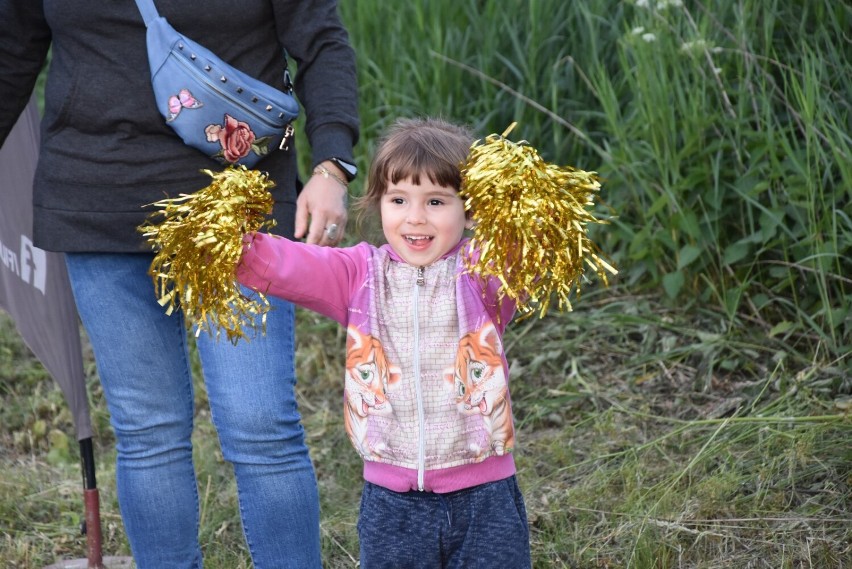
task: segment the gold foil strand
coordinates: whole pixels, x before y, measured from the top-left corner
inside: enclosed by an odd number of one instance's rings
[[[179,308],[183,311],[188,330],[194,326],[196,336],[205,331],[219,336],[223,330],[232,344],[245,337],[247,329],[264,331],[269,302],[262,293],[248,297],[241,292],[235,273],[242,251],[242,237],[248,232],[274,227],[275,221],[268,218],[273,206],[273,199],[269,189],[275,186],[266,173],[231,165],[222,172],[202,171],[212,177],[211,184],[195,193],[159,201],[149,205],[159,208],[138,229],[146,237],[156,253],[149,270],[158,300],[169,315]]]
[[[517,123],[512,123],[502,135],[493,134],[474,143],[462,170],[465,205],[475,223],[471,247],[480,251],[477,258],[467,260],[467,270],[478,275],[496,277],[503,284],[500,294],[517,301],[521,319],[538,312],[539,317],[544,317],[555,297],[559,311],[572,311],[571,294],[579,295],[585,265],[593,271],[608,286],[608,273],[617,274],[615,267],[603,259],[603,255],[587,234],[588,223],[608,223],[596,218],[590,210],[601,187],[597,173],[546,163],[526,140],[515,143],[505,138]]]

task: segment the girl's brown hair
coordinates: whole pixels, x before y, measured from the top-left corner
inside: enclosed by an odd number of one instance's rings
[[[419,185],[421,176],[426,176],[434,184],[459,190],[461,186],[461,168],[467,157],[474,139],[472,133],[467,127],[436,118],[418,118],[414,119],[399,119],[390,126],[381,140],[369,170],[365,192],[356,204],[362,214],[378,211],[381,199],[390,185],[409,178],[414,185]]]

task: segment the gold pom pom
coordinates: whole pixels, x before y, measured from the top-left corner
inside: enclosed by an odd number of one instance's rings
[[[220,173],[202,170],[213,178],[212,183],[196,193],[159,201],[151,205],[162,209],[151,214],[143,225],[138,228],[157,252],[149,270],[154,282],[158,301],[170,315],[177,307],[184,312],[187,328],[196,327],[195,336],[205,330],[218,336],[223,329],[233,344],[246,336],[244,328],[265,327],[265,316],[269,309],[269,302],[261,293],[251,297],[243,296],[236,279],[236,268],[242,253],[242,236],[248,232],[274,226],[274,221],[267,219],[273,208],[273,199],[269,189],[275,186],[265,173],[247,169],[243,166],[231,166]]]
[[[595,218],[590,209],[601,186],[596,173],[546,163],[525,140],[515,144],[505,138],[517,123],[512,123],[502,135],[490,134],[483,142],[476,140],[462,169],[463,181],[461,191],[475,225],[471,247],[480,251],[477,259],[468,261],[467,270],[478,275],[496,277],[502,283],[501,294],[516,301],[522,319],[536,312],[543,318],[555,295],[559,310],[571,310],[570,294],[575,290],[579,296],[584,266],[588,266],[608,285],[607,272],[617,274],[616,268],[602,258],[600,251],[587,235],[587,223],[606,223]]]

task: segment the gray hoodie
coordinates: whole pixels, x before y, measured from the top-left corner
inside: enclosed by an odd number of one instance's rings
[[[200,170],[221,170],[222,166],[191,147],[186,147],[158,113],[151,88],[143,19],[133,1],[92,2],[87,0],[0,0],[0,143],[4,140],[30,96],[50,51],[41,134],[41,149],[34,185],[34,239],[37,247],[54,251],[93,252],[140,252],[150,250],[136,228],[152,210],[142,206],[167,197],[193,192],[209,184],[211,178]],[[284,48],[295,62],[295,89],[304,111],[295,126],[304,130],[312,150],[312,164],[334,156],[352,161],[352,148],[358,138],[357,91],[354,54],[333,0],[155,0],[159,12],[177,29],[247,74],[283,89]],[[290,151],[274,151],[256,166],[274,181],[276,233],[292,235],[297,187],[295,144]]]

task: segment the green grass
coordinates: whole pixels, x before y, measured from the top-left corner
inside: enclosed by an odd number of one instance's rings
[[[380,131],[397,116],[439,115],[469,123],[484,136],[519,121],[512,138],[530,140],[548,161],[599,171],[604,181],[600,214],[612,220],[592,234],[620,268],[610,290],[590,281],[572,313],[512,324],[507,334],[517,424],[519,480],[527,500],[535,568],[852,568],[852,421],[852,277],[852,112],[852,52],[849,48],[852,8],[844,2],[777,0],[677,2],[524,0],[434,0],[428,3],[341,2],[358,58],[363,133],[356,157],[364,172]],[[20,341],[4,314],[0,329],[0,567],[42,567],[61,557],[84,557],[80,473],[71,420],[58,389]],[[344,337],[335,324],[301,310],[298,319],[298,397],[320,487],[325,566],[354,568],[358,550],[356,527],[361,467],[345,436],[339,407]],[[198,377],[195,445],[203,519],[201,537],[208,568],[248,568],[230,468],[221,458]],[[90,355],[86,354],[107,555],[128,554],[114,491],[114,440]]]
[[[751,336],[747,329],[726,335],[713,331],[724,326],[720,313],[679,314],[646,297],[630,297],[616,291],[590,292],[575,312],[512,326],[506,340],[512,366],[520,445],[517,454],[520,481],[528,505],[535,567],[814,567],[846,567],[851,560],[852,452],[849,446],[852,379],[835,367],[802,362]],[[0,561],[11,567],[40,567],[60,557],[83,557],[86,544],[78,529],[82,508],[76,446],[63,435],[73,431],[59,394],[14,334],[4,316],[0,350],[11,355],[3,384],[4,419],[14,427],[1,434],[0,516],[5,536]],[[299,312],[299,400],[320,486],[324,559],[327,567],[354,567],[358,549],[355,526],[360,489],[360,464],[346,439],[339,411],[343,337],[337,327],[310,313]],[[198,429],[194,440],[202,508],[201,538],[209,568],[249,567],[242,540],[230,467],[222,460],[211,425],[202,385],[197,381]],[[92,377],[91,387],[106,554],[127,554],[113,486],[113,444],[100,391]]]

